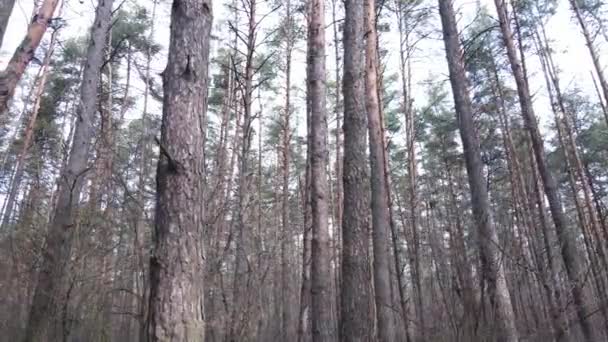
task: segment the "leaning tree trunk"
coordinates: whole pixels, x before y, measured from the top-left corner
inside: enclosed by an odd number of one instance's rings
[[[505,276],[496,229],[492,220],[488,195],[482,164],[478,137],[473,119],[472,107],[467,89],[468,83],[466,77],[463,53],[460,44],[453,5],[450,1],[439,0],[439,6],[452,88],[462,142],[470,189],[474,217],[478,231],[478,242],[483,268],[483,274],[489,286],[490,299],[494,306],[494,321],[497,341],[514,342],[518,340],[518,336],[513,309],[510,299]]]
[[[205,129],[204,125],[207,105],[209,49],[212,20],[211,0],[175,0],[172,7],[171,20],[171,31],[168,62],[163,75],[164,98],[159,160],[157,172],[157,189],[155,222],[154,251],[150,261],[150,292],[148,326],[148,341],[205,341],[205,323],[203,315],[203,300],[204,296],[202,235],[203,211],[203,177]]]
[[[343,182],[342,243],[341,288],[339,333],[341,341],[363,342],[372,340],[374,335],[370,287],[371,271],[369,265],[368,215],[369,211],[369,178],[367,165],[366,144],[367,118],[364,100],[365,92],[363,75],[365,66],[364,51],[364,0],[345,0],[345,19],[343,36],[344,50],[343,94],[344,102],[344,144],[343,177],[339,181]]]
[[[4,0],[0,2],[0,48],[2,47],[3,39],[5,35],[8,25],[9,19],[12,13],[15,2],[15,0]]]
[[[60,0],[45,0],[40,7],[32,22],[30,24],[26,36],[16,50],[4,71],[0,72],[0,115],[5,115],[8,110],[9,102],[14,95],[17,84],[22,77],[31,60],[34,58],[34,54],[41,41],[43,36],[51,21],[54,12]],[[113,0],[108,0],[111,6]]]
[[[25,132],[25,136],[22,145],[22,149],[15,166],[15,171],[10,184],[10,189],[6,201],[4,214],[0,230],[5,230],[9,225],[17,195],[23,176],[26,156],[31,145],[43,94],[48,77],[48,71],[51,58],[53,54],[58,31],[54,30],[52,35],[48,50],[44,59],[40,77],[37,83],[33,96],[34,103]]]
[[[600,101],[603,107],[604,101],[608,101],[608,82],[605,75],[599,59],[598,52],[595,47],[592,35],[582,14],[579,4],[576,0],[569,0],[570,5],[573,12],[581,28],[585,41],[587,47],[589,51],[590,56],[592,60],[594,68],[598,77],[603,96],[603,102],[600,96]],[[606,120],[608,124],[608,114],[604,112]]]
[[[332,274],[330,266],[330,242],[328,222],[328,203],[329,197],[326,167],[327,143],[327,123],[325,71],[325,33],[324,0],[311,0],[308,27],[308,59],[307,74],[308,90],[307,99],[311,118],[310,122],[311,136],[309,143],[309,147],[311,151],[311,196],[312,218],[312,231],[311,298],[312,335],[315,342],[335,341],[336,337],[332,307],[334,300],[331,289],[332,279]]]
[[[564,212],[561,200],[558,193],[558,186],[546,162],[545,156],[544,143],[539,130],[537,120],[534,112],[532,100],[526,77],[513,40],[513,35],[507,10],[505,0],[494,0],[497,11],[503,39],[517,88],[522,115],[529,133],[540,176],[542,180],[557,234],[559,244],[573,298],[574,304],[584,338],[587,342],[595,341],[594,333],[589,318],[589,308],[585,302],[582,279],[584,271],[575,243],[576,239],[574,233],[568,225],[568,220]]]
[[[372,217],[373,266],[378,340],[382,342],[395,341],[395,330],[394,326],[391,289],[389,232],[390,224],[389,206],[385,170],[385,160],[383,130],[378,93],[377,56],[376,12],[374,0],[366,0],[365,5],[366,57],[365,76],[366,108],[368,119],[370,159],[371,169],[371,187],[372,195],[371,199]]]
[[[96,109],[100,71],[103,61],[106,36],[111,23],[113,0],[99,0],[87,53],[87,61],[84,71],[79,104],[77,108],[77,118],[72,147],[67,164],[61,175],[55,212],[48,229],[46,247],[42,254],[42,263],[28,320],[24,341],[41,342],[52,338],[50,326],[54,319],[54,304],[58,298],[64,271],[69,259],[72,229],[75,225],[76,213],[83,184],[88,170],[88,160],[93,132],[93,121]]]

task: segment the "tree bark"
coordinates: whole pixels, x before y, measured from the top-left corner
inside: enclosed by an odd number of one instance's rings
[[[52,338],[50,326],[53,319],[54,305],[58,297],[65,268],[68,262],[71,240],[72,229],[76,223],[76,212],[82,188],[88,168],[88,161],[91,144],[92,130],[92,124],[96,108],[100,70],[103,62],[105,41],[111,21],[113,0],[99,0],[93,25],[89,44],[81,89],[80,99],[77,109],[77,118],[72,147],[66,166],[62,173],[55,212],[48,229],[46,247],[42,255],[42,265],[38,275],[38,279],[28,320],[24,341],[40,342]]]
[[[377,328],[378,339],[382,342],[394,341],[396,337],[393,317],[390,268],[390,251],[389,236],[390,223],[389,206],[385,170],[384,138],[378,91],[376,13],[374,0],[365,0],[365,23],[366,45],[365,88],[366,110],[368,119],[370,160],[371,168],[371,192],[373,259],[373,267]]]
[[[208,70],[212,13],[211,0],[174,0],[171,14],[171,29],[168,64],[163,74],[163,86],[164,96],[160,146],[160,154],[157,172],[157,188],[154,243],[154,252],[150,262],[150,287],[148,327],[148,341],[192,341],[201,342],[205,340],[205,322],[203,306],[204,299],[202,233],[203,214],[202,210],[203,190],[205,119],[207,107]]]
[[[328,183],[326,170],[327,166],[327,129],[325,47],[325,33],[324,0],[311,0],[308,26],[307,97],[310,114],[311,138],[309,145],[311,152],[311,195],[312,217],[312,235],[311,300],[312,334],[314,342],[336,341],[335,322],[332,311],[332,305],[334,301],[331,288],[332,278],[330,259],[331,252],[328,222]]]
[[[368,234],[369,226],[368,215],[370,206],[369,197],[369,180],[366,151],[367,116],[364,99],[365,95],[364,71],[365,65],[364,48],[364,0],[346,0],[345,5],[345,19],[343,35],[344,57],[343,89],[344,107],[344,152],[342,181],[344,194],[342,225],[343,251],[342,256],[341,277],[340,340],[346,342],[366,342],[374,339],[370,288],[371,272],[369,265],[369,241]]]
[[[451,82],[460,133],[462,141],[470,189],[474,217],[478,231],[478,242],[483,268],[483,274],[489,286],[490,300],[494,308],[494,325],[497,341],[514,342],[518,340],[518,336],[513,309],[509,296],[497,233],[491,215],[489,200],[480,153],[479,142],[473,118],[472,107],[467,88],[469,83],[466,77],[463,54],[460,44],[453,5],[451,1],[439,0],[439,6]]]
[[[15,89],[30,62],[34,57],[35,52],[41,41],[51,21],[54,12],[60,0],[44,0],[29,26],[25,37],[14,53],[4,71],[0,72],[0,115],[6,115],[9,107],[9,103],[15,93]],[[111,2],[114,0],[107,0]]]

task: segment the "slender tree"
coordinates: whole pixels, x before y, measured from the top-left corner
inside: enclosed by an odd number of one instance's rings
[[[511,28],[505,0],[495,0],[495,4],[498,15],[502,37],[516,84],[522,115],[528,130],[540,176],[542,180],[556,230],[562,256],[566,270],[577,314],[583,335],[586,341],[595,341],[594,333],[589,318],[589,311],[584,296],[582,279],[583,275],[583,269],[578,251],[575,245],[574,232],[571,228],[563,209],[562,203],[558,193],[557,184],[546,162],[543,138],[540,133],[525,72],[525,68],[517,53]]]
[[[93,132],[93,122],[97,101],[98,87],[101,67],[103,63],[103,51],[112,16],[112,0],[100,0],[97,7],[86,57],[87,61],[84,70],[79,103],[77,107],[77,120],[70,154],[62,174],[59,186],[55,211],[47,232],[46,247],[42,256],[42,265],[40,269],[28,320],[24,341],[44,341],[54,337],[50,329],[51,324],[54,320],[54,307],[57,303],[60,286],[69,258],[72,231],[77,219],[77,210],[83,185],[88,171],[88,162]]]
[[[478,242],[483,270],[483,276],[489,285],[490,299],[494,308],[494,323],[497,329],[496,335],[497,341],[514,342],[518,340],[518,336],[513,309],[509,295],[497,232],[493,221],[480,153],[479,140],[474,123],[471,102],[468,92],[468,82],[465,71],[463,54],[460,44],[453,5],[451,0],[439,0],[439,7],[443,30],[443,34],[450,75],[450,79],[463,147],[471,196],[474,217],[478,232]]]
[[[370,159],[371,169],[371,195],[372,221],[373,262],[376,314],[378,329],[378,339],[382,342],[395,341],[395,331],[392,312],[392,304],[390,266],[390,261],[391,250],[389,242],[389,234],[390,222],[387,181],[385,173],[385,156],[384,129],[382,122],[378,92],[377,53],[376,13],[375,0],[366,0],[365,5],[366,58],[365,67],[365,90],[366,108],[368,119]]]
[[[333,316],[332,307],[333,300],[331,286],[332,273],[330,266],[330,240],[328,223],[329,217],[328,203],[329,199],[327,173],[327,126],[325,48],[325,35],[324,0],[311,0],[310,11],[308,18],[307,98],[311,119],[309,148],[311,152],[311,197],[312,219],[312,234],[311,295],[311,304],[312,332],[313,342],[324,342],[335,341],[336,337],[335,321]]]

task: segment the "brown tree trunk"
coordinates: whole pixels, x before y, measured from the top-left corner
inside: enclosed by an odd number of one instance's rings
[[[308,25],[307,98],[311,119],[309,147],[311,151],[311,195],[312,217],[312,235],[311,298],[312,335],[314,342],[327,342],[336,340],[335,320],[332,311],[332,274],[330,260],[331,251],[328,222],[328,183],[326,170],[327,166],[327,131],[325,47],[325,35],[324,0],[312,0],[308,17]]]
[[[299,311],[297,337],[297,342],[307,342],[311,341],[310,327],[311,319],[310,315],[311,307],[311,247],[312,241],[311,237],[312,231],[310,185],[311,187],[310,150],[307,150],[305,178],[303,183],[300,179],[300,191],[302,208],[304,220],[303,231],[303,237],[301,281]],[[310,140],[310,113],[308,110],[307,117],[308,136],[306,140]]]
[[[4,71],[0,72],[0,115],[6,115],[9,107],[9,103],[14,95],[17,84],[24,74],[26,69],[30,62],[34,57],[35,52],[41,41],[51,21],[54,12],[60,0],[44,0],[29,26],[25,37],[14,53]]]
[[[497,341],[518,341],[518,334],[513,309],[510,299],[496,229],[492,220],[489,201],[480,153],[479,143],[475,126],[473,119],[464,64],[464,59],[460,44],[452,1],[439,0],[439,6],[443,29],[444,39],[454,99],[463,146],[464,154],[472,200],[473,213],[478,231],[478,243],[484,269],[483,275],[489,286],[490,300],[494,308],[494,324]]]
[[[336,296],[336,308],[341,307],[340,300],[341,297],[339,293],[341,280],[341,243],[342,239],[341,234],[341,227],[343,212],[343,189],[342,176],[343,172],[342,141],[342,123],[341,116],[343,112],[342,101],[341,73],[340,60],[340,41],[338,37],[338,29],[339,25],[337,17],[337,8],[338,0],[332,0],[332,23],[334,43],[335,71],[335,102],[334,111],[336,123],[335,136],[335,187],[333,200],[334,216],[332,227],[332,233],[335,233],[333,238],[334,242],[333,250],[334,258],[336,283],[335,288],[338,292]],[[340,309],[336,310],[338,323],[340,320]]]
[[[61,283],[69,255],[72,230],[76,222],[76,213],[82,188],[86,174],[89,169],[87,165],[91,146],[92,124],[96,108],[100,71],[103,61],[103,52],[112,14],[112,0],[99,0],[94,23],[87,53],[87,61],[84,71],[79,104],[77,108],[77,118],[72,147],[66,166],[62,173],[55,212],[48,229],[46,247],[42,256],[42,265],[38,275],[38,279],[27,325],[24,341],[41,342],[53,337],[49,328],[54,319],[53,310],[61,287]]]
[[[540,133],[535,115],[531,96],[523,65],[518,56],[514,42],[505,0],[494,0],[497,11],[504,44],[516,83],[522,115],[529,133],[538,168],[544,187],[555,226],[562,255],[570,284],[575,306],[585,340],[589,342],[595,341],[594,333],[588,318],[589,310],[585,301],[583,289],[583,284],[579,278],[583,275],[583,270],[575,243],[576,240],[564,213],[556,182],[546,163],[545,156],[544,143]]]
[[[373,257],[373,268],[378,341],[385,342],[394,341],[396,337],[393,318],[391,288],[390,265],[390,251],[389,237],[390,221],[389,208],[385,169],[385,159],[382,121],[378,93],[376,14],[374,0],[365,0],[366,59],[365,76],[366,108],[368,119],[370,160],[371,168],[371,192]]]
[[[148,341],[205,341],[203,264],[202,237],[202,218],[204,148],[205,130],[204,125],[207,107],[209,48],[212,13],[210,0],[182,0],[174,2],[171,15],[171,31],[168,63],[163,75],[163,85],[164,97],[159,160],[157,172],[157,198],[155,220],[154,251],[150,261],[150,292],[148,326]]]
[[[364,101],[365,93],[363,74],[365,70],[364,43],[364,0],[346,0],[345,5],[345,19],[343,36],[344,56],[343,90],[344,106],[344,155],[342,180],[344,193],[343,201],[342,232],[343,241],[341,275],[340,340],[344,342],[370,342],[374,337],[373,320],[369,287],[371,272],[369,265],[369,243],[368,232],[369,226],[368,215],[370,206],[369,197],[369,180],[366,150],[367,115]]]

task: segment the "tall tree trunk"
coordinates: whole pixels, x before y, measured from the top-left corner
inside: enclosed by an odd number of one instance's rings
[[[394,341],[396,337],[393,318],[390,267],[390,251],[389,237],[390,221],[388,197],[385,170],[385,158],[382,120],[380,112],[380,104],[378,94],[376,14],[374,0],[366,0],[365,6],[366,58],[365,76],[366,108],[368,119],[370,160],[371,168],[371,187],[372,195],[371,199],[372,217],[373,266],[378,340],[382,342]]]
[[[112,86],[113,74],[112,45],[111,46],[112,34],[111,26],[108,35],[106,45],[105,76],[105,83],[102,82],[103,91],[100,97],[100,101],[99,110],[101,118],[100,123],[100,140],[97,144],[96,149],[91,189],[89,196],[90,206],[94,213],[101,210],[102,198],[108,193],[111,176],[113,160],[113,114],[112,110],[113,104]]]
[[[443,33],[454,99],[463,147],[472,201],[473,213],[478,231],[478,244],[483,267],[483,275],[489,286],[490,300],[494,308],[494,321],[497,341],[514,342],[518,340],[518,336],[513,309],[509,296],[497,233],[492,219],[487,189],[481,159],[479,143],[472,113],[472,108],[468,92],[468,81],[466,77],[463,55],[460,44],[453,5],[451,1],[439,0],[439,6],[443,29]]]
[[[285,5],[286,7],[286,40],[285,61],[286,65],[285,74],[285,103],[282,132],[282,168],[281,219],[282,230],[280,236],[280,244],[281,248],[280,252],[281,284],[281,337],[284,342],[292,339],[291,326],[291,301],[292,293],[290,289],[290,275],[288,253],[292,248],[291,239],[291,234],[289,226],[289,190],[290,170],[291,122],[291,74],[293,43],[293,18],[291,0],[287,0]]]
[[[15,89],[30,62],[34,57],[35,52],[41,41],[43,36],[51,22],[53,14],[60,0],[44,0],[29,26],[25,37],[14,53],[6,68],[0,74],[0,115],[6,115],[9,107],[9,103],[15,93]]]
[[[540,176],[542,180],[555,226],[562,256],[566,269],[571,288],[574,303],[585,340],[589,342],[595,341],[594,333],[588,318],[589,311],[584,296],[582,277],[584,272],[576,246],[574,232],[569,225],[558,192],[557,184],[546,162],[545,157],[544,143],[539,130],[537,120],[534,112],[532,100],[523,64],[517,54],[505,0],[494,0],[497,11],[503,39],[512,71],[515,79],[522,115],[529,133]]]
[[[341,297],[339,293],[341,280],[341,246],[342,236],[341,227],[343,212],[343,191],[342,176],[343,172],[342,143],[342,122],[341,118],[343,110],[342,103],[341,70],[340,59],[340,41],[338,37],[338,30],[339,24],[337,20],[337,8],[338,0],[332,0],[332,22],[334,47],[335,67],[335,102],[334,111],[336,123],[335,134],[335,194],[333,198],[334,218],[332,226],[332,233],[336,233],[333,238],[334,244],[333,248],[335,269],[336,283],[335,287],[338,292],[336,296],[336,308],[341,306],[340,301]],[[340,320],[340,309],[336,310],[338,323]]]
[[[344,140],[343,183],[344,197],[342,223],[343,252],[342,256],[341,277],[340,340],[344,342],[360,342],[372,340],[374,336],[373,321],[369,283],[371,279],[371,271],[369,265],[369,243],[368,232],[369,226],[368,215],[370,206],[369,197],[369,179],[367,163],[366,144],[367,118],[365,104],[361,99],[365,99],[365,85],[363,77],[365,71],[364,42],[364,0],[346,0],[345,5],[345,19],[343,35],[344,57],[343,89],[344,107]]]
[[[48,229],[46,247],[42,255],[42,263],[28,320],[24,341],[31,342],[45,341],[53,336],[50,331],[50,326],[54,319],[54,305],[59,297],[59,293],[65,268],[68,262],[71,240],[72,229],[75,225],[76,215],[82,188],[88,169],[88,162],[93,128],[92,124],[96,109],[100,71],[103,62],[105,42],[111,22],[113,0],[99,0],[87,53],[87,62],[84,70],[79,103],[77,109],[77,118],[72,147],[66,166],[62,173],[55,212]]]
[[[420,245],[419,235],[418,218],[417,177],[416,157],[414,112],[411,107],[409,72],[409,61],[410,57],[409,34],[406,30],[404,20],[407,20],[403,11],[403,4],[398,1],[395,5],[397,14],[400,44],[399,43],[400,69],[403,97],[403,109],[405,118],[406,144],[408,167],[407,185],[408,189],[411,237],[412,236],[410,255],[410,269],[413,291],[415,312],[418,320],[419,332],[422,340],[425,340],[425,323],[423,311],[423,300],[421,290]]]
[[[251,284],[248,261],[248,254],[251,253],[250,247],[252,243],[253,229],[250,222],[251,183],[252,173],[250,162],[250,152],[251,148],[253,113],[252,115],[253,92],[254,60],[257,22],[256,23],[257,0],[252,0],[247,3],[248,30],[246,37],[245,70],[242,76],[241,85],[243,112],[242,137],[240,154],[236,212],[236,233],[235,246],[236,250],[234,271],[233,298],[230,330],[229,334],[232,341],[239,341],[248,333],[249,315],[249,303],[250,299],[248,293]]]
[[[336,340],[335,322],[332,311],[332,275],[330,259],[331,251],[328,222],[328,201],[327,158],[327,129],[325,47],[325,37],[324,0],[311,0],[308,26],[307,99],[310,113],[311,137],[309,144],[311,152],[311,195],[312,217],[312,235],[311,300],[312,334],[314,342],[327,342]]]
[[[148,327],[148,341],[205,341],[205,321],[203,314],[204,283],[203,279],[202,222],[204,143],[206,127],[204,127],[207,106],[208,70],[212,13],[210,0],[176,0],[172,5],[170,42],[168,63],[163,75],[163,85],[164,97],[159,160],[157,172],[157,188],[154,245],[154,251],[150,261],[150,287]]]

